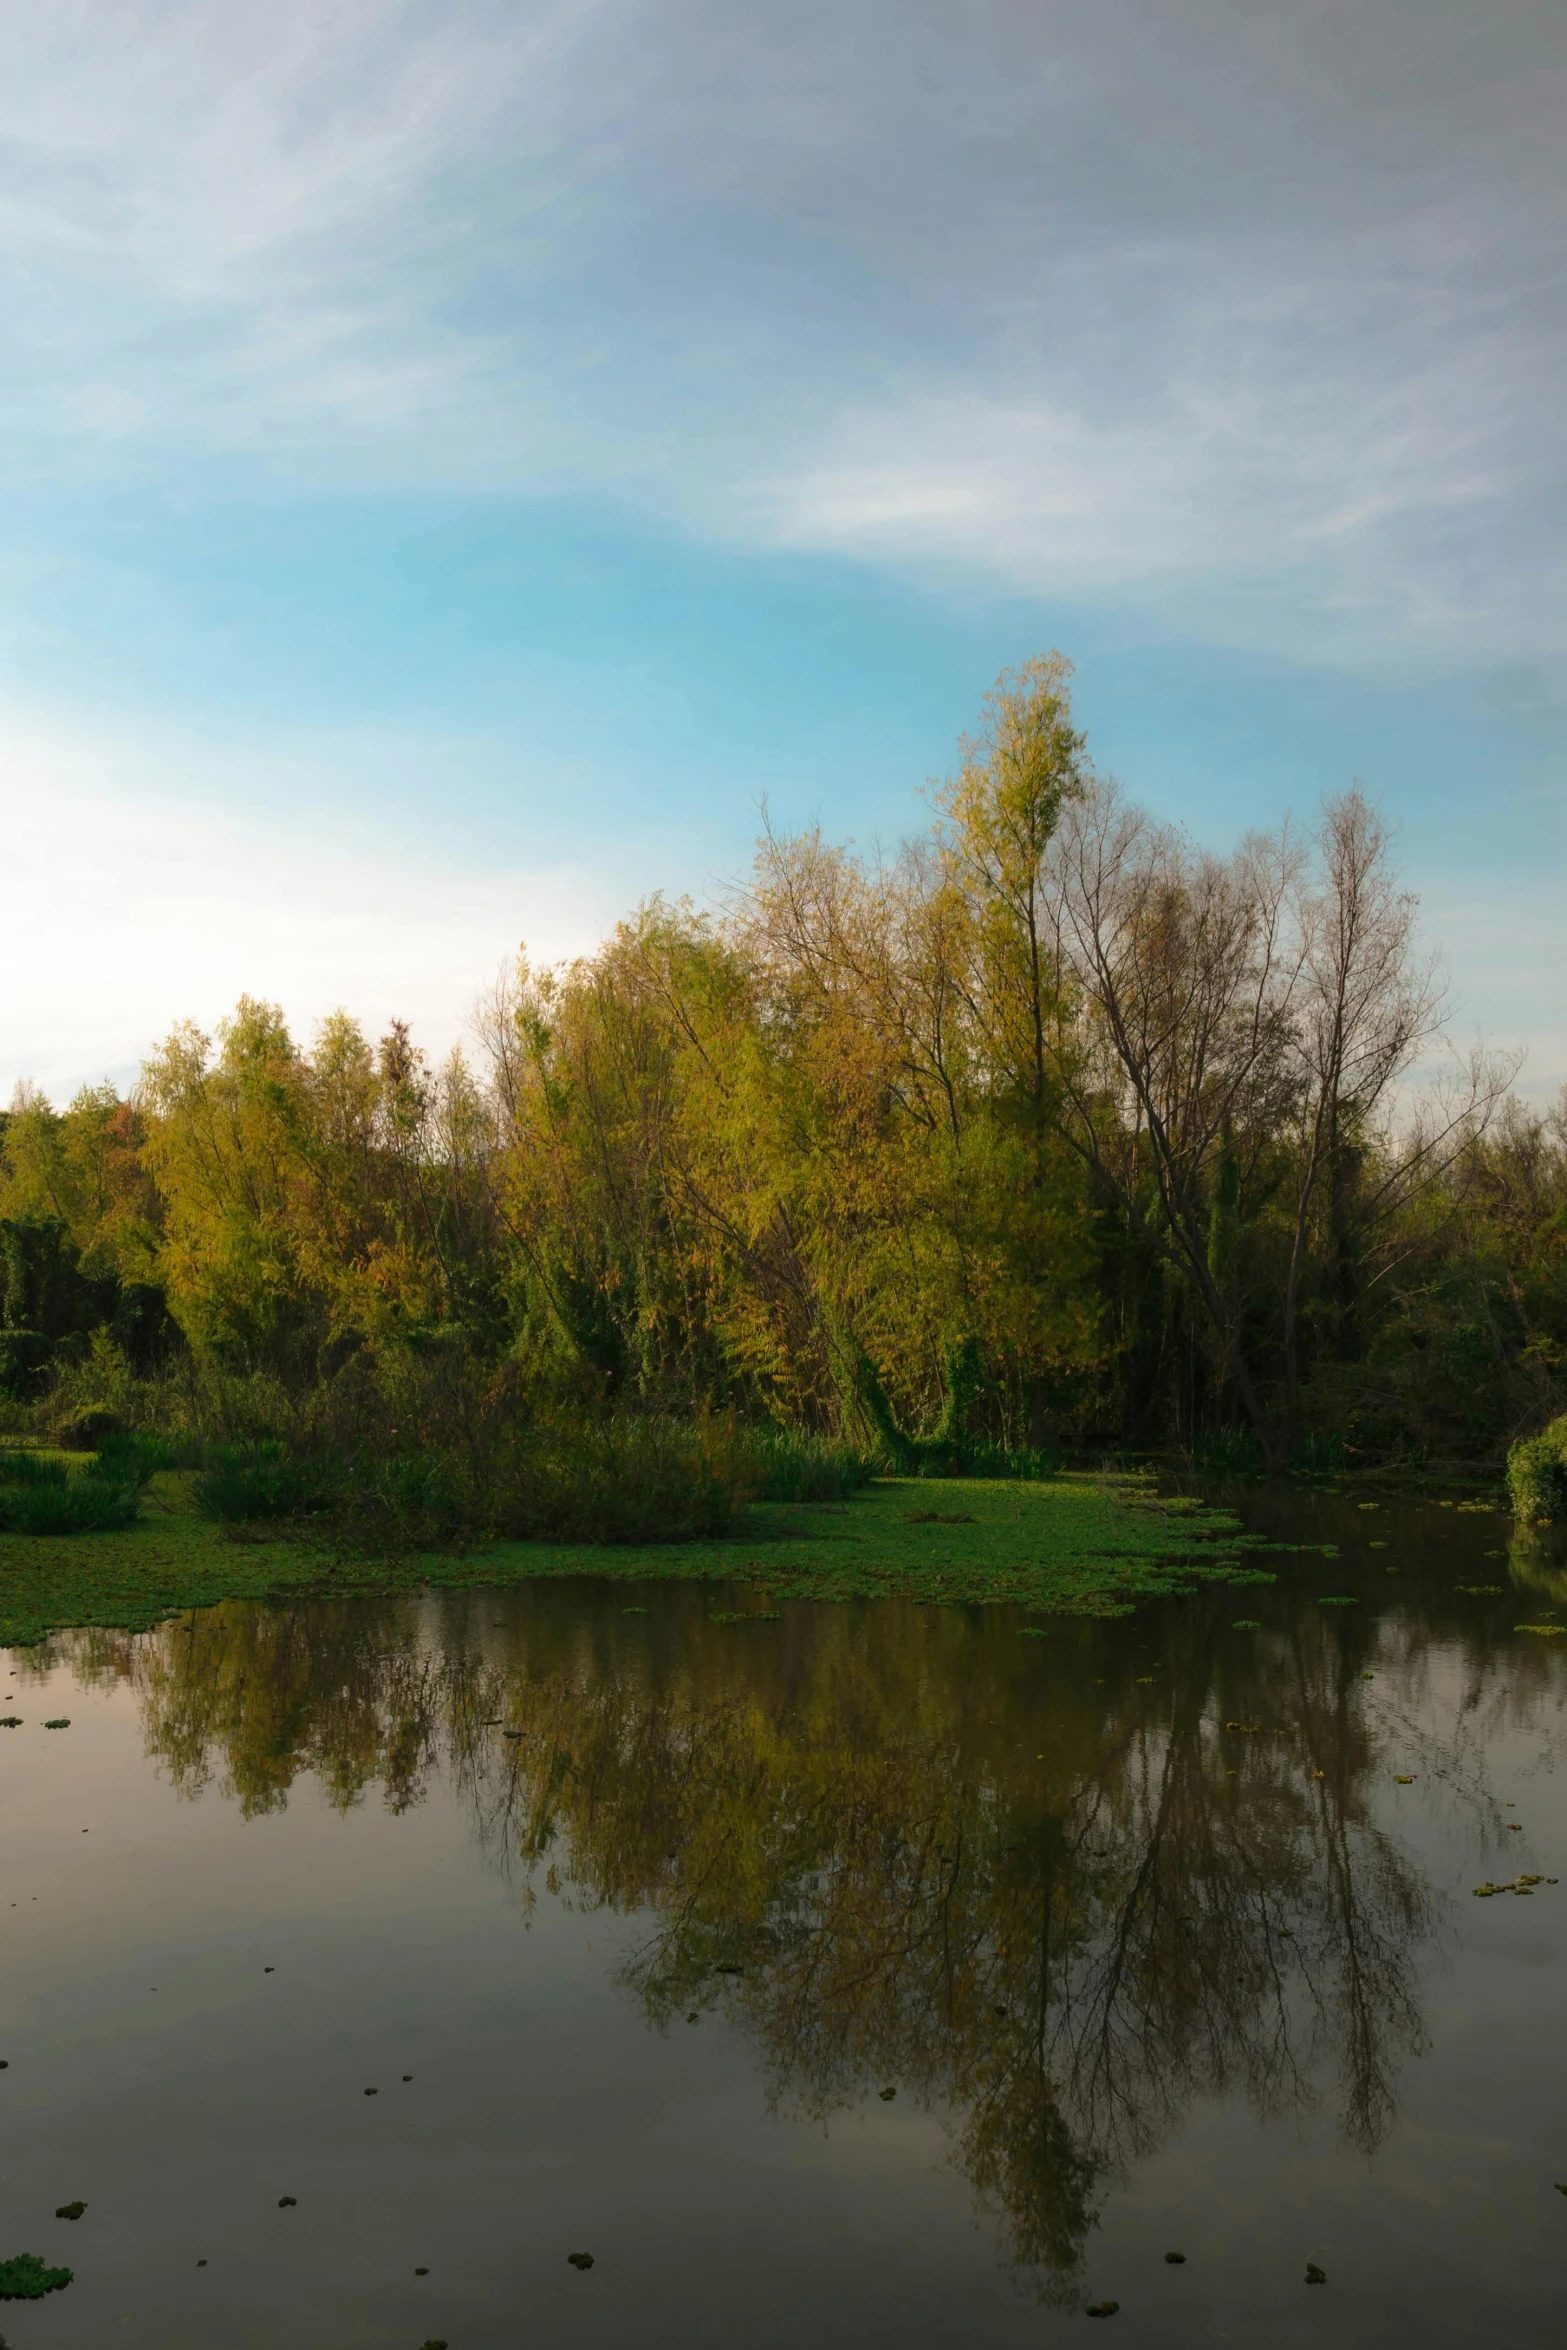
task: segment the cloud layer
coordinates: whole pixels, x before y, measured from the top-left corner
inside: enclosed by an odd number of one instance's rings
[[[1425,0],[1238,8],[1213,0],[767,7],[758,0],[445,0],[237,9],[224,0],[83,0],[11,14],[0,36],[0,256],[13,349],[4,404],[13,466],[95,480],[235,478],[590,494],[734,543],[837,551],[897,569],[1127,605],[1204,634],[1394,673],[1520,658],[1560,675],[1567,481],[1556,389],[1567,353],[1558,253],[1567,215],[1560,121],[1567,39],[1559,9]]]

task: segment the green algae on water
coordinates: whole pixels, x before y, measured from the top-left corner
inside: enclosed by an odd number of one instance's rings
[[[52,2292],[62,2290],[72,2282],[74,2273],[69,2267],[49,2267],[39,2256],[24,2253],[0,2263],[0,2299],[37,2300]]]
[[[909,1505],[928,1496],[929,1483],[888,1478],[832,1508],[755,1506],[735,1533],[719,1540],[656,1545],[598,1546],[496,1540],[455,1554],[407,1553],[380,1558],[334,1550],[293,1530],[238,1544],[196,1516],[184,1474],[166,1471],[154,1480],[143,1520],[122,1530],[43,1545],[0,1534],[0,1645],[33,1645],[57,1629],[83,1625],[142,1631],[178,1612],[231,1599],[339,1597],[417,1589],[495,1588],[573,1575],[632,1585],[679,1580],[762,1586],[772,1598],[840,1602],[890,1597],[953,1606],[1016,1604],[1046,1615],[1123,1617],[1142,1601],[1187,1594],[1206,1582],[1238,1586],[1273,1582],[1231,1513],[1159,1493],[1148,1477],[1069,1474],[1041,1482],[951,1480],[952,1508],[933,1524]]]

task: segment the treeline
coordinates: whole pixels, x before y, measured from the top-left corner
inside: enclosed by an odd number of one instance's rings
[[[809,834],[764,839],[750,886],[719,915],[654,899],[591,956],[558,971],[521,970],[482,1005],[474,1051],[431,1069],[400,1025],[375,1044],[340,1013],[306,1046],[271,1006],[244,1000],[214,1040],[184,1026],[149,1061],[132,1099],[92,1088],[61,1112],[24,1089],[0,1129],[0,1388],[23,1423],[221,1424],[242,1435],[445,1426],[658,1422],[808,1430],[914,1468],[1021,1465],[1051,1452],[1174,1446],[1205,1462],[1385,1459],[1490,1463],[1567,1401],[1567,1128],[1506,1094],[1511,1073],[1446,1050],[1438,974],[1421,956],[1384,827],[1358,789],[1326,804],[1314,832],[1255,836],[1221,857],[1141,812],[1093,770],[1070,708],[1068,664],[1052,655],[1000,680],[925,831],[881,862]]]

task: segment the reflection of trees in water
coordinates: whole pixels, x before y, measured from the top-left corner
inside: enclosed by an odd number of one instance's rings
[[[821,2120],[887,2083],[949,2114],[957,2161],[1046,2291],[1069,2290],[1102,2180],[1157,2145],[1199,2096],[1242,2095],[1263,2115],[1331,2099],[1355,2143],[1374,2148],[1390,2121],[1397,2065],[1421,2040],[1413,1961],[1428,1924],[1425,1896],[1407,1861],[1366,1815],[1374,1741],[1350,1629],[1308,1613],[1298,1633],[1235,1653],[1201,1602],[1171,1614],[1163,1664],[1152,1685],[1127,1684],[1128,1628],[1063,1628],[1044,1654],[1001,1624],[887,1609],[870,1633],[846,1611],[801,1611],[780,1628],[710,1626],[693,1594],[633,1627],[614,1610],[585,1620],[580,1597],[539,1592],[512,1603],[499,1637],[486,1599],[218,1609],[170,1627],[133,1651],[149,1746],[182,1789],[205,1787],[218,1759],[246,1811],[273,1809],[303,1768],[346,1805],[374,1782],[396,1809],[416,1801],[437,1762],[468,1790],[484,1844],[576,1900],[649,1915],[652,1929],[626,1974],[654,2023],[721,2006],[755,2035],[776,2106]],[[99,1640],[99,1668],[116,1669],[114,1643]]]
[[[1156,2146],[1195,2096],[1241,2092],[1263,2113],[1313,2100],[1326,2062],[1347,2131],[1369,2149],[1388,2125],[1396,2062],[1420,2037],[1412,1953],[1428,1922],[1423,1894],[1396,1847],[1367,1821],[1358,1798],[1370,1758],[1334,1633],[1277,1652],[1233,1718],[1300,1725],[1292,1737],[1215,1730],[1212,1658],[1193,1618],[1175,1634],[1161,1693],[1105,1706],[1064,1674],[1045,1713],[1001,1690],[982,1728],[964,1626],[914,1658],[863,1642],[807,1662],[782,1707],[764,1686],[708,1701],[700,1685],[540,1676],[526,1701],[537,1750],[512,1789],[525,1855],[556,1855],[561,1876],[593,1900],[654,1910],[659,1925],[629,1972],[656,2020],[722,1998],[760,2038],[775,2101],[820,2118],[884,2081],[951,2109],[961,2163],[984,2199],[1004,2212],[1016,2257],[1064,2280],[1077,2260],[1096,2180]]]
[[[294,1778],[310,1774],[337,1808],[350,1808],[370,1786],[380,1786],[389,1809],[403,1811],[421,1801],[430,1771],[459,1738],[475,1739],[487,1677],[480,1665],[460,1654],[448,1656],[414,1637],[415,1618],[403,1607],[324,1602],[276,1608],[233,1602],[184,1616],[142,1640],[102,1631],[71,1636],[73,1669],[86,1681],[127,1677],[139,1691],[147,1749],[182,1795],[197,1797],[215,1780],[247,1817],[283,1809]]]

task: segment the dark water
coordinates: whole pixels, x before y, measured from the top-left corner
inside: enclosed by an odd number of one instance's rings
[[[1026,1637],[1014,1612],[786,1606],[779,1622],[711,1623],[745,1593],[567,1585],[408,1602],[219,1608],[142,1639],[79,1634],[14,1658],[0,1700],[25,1726],[0,1733],[0,2259],[28,2249],[76,2270],[66,2292],[0,2311],[11,2344],[137,2350],[500,2350],[501,2345],[1021,2345],[1082,2334],[1084,2304],[1115,2299],[1114,2337],[1172,2345],[1537,2343],[1567,2311],[1567,1884],[1476,1901],[1478,1882],[1567,1872],[1561,1753],[1567,1642],[1513,1630],[1567,1608],[1560,1558],[1512,1546],[1499,1516],[1291,1502],[1271,1530],[1343,1544],[1340,1559],[1284,1558],[1278,1583]]]

